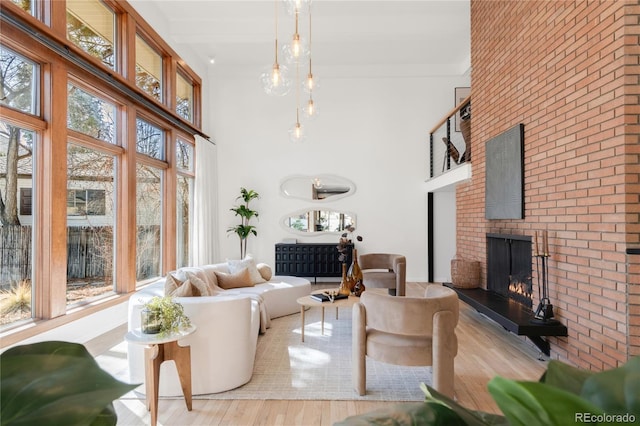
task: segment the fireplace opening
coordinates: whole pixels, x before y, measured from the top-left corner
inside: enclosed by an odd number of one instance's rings
[[[532,282],[532,270],[531,237],[515,235],[487,234],[487,289],[491,291],[514,301],[530,309],[533,305],[532,300],[533,289]]]

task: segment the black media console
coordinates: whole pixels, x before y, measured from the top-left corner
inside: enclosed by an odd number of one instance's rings
[[[342,271],[342,264],[338,259],[337,243],[279,243],[275,245],[275,261],[276,275],[286,275],[302,277],[313,277],[315,284],[317,277],[341,277]],[[351,265],[351,248],[347,248],[347,255],[346,264]]]

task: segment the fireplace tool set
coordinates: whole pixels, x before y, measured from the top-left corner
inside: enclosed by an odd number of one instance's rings
[[[535,230],[534,239],[534,257],[536,257],[538,291],[540,300],[535,312],[534,317],[529,321],[534,324],[553,325],[561,324],[558,320],[553,319],[553,307],[548,296],[548,275],[547,260],[550,256],[548,246],[548,233],[546,230],[542,232],[542,244],[538,245],[538,232]],[[539,247],[543,247],[540,252]]]

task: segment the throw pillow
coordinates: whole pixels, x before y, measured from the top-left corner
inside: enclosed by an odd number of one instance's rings
[[[218,264],[216,265],[205,265],[201,267],[203,273],[206,278],[206,282],[208,282],[210,290],[212,293],[224,291],[220,286],[219,288],[217,277],[215,272],[228,272],[228,267],[224,264]]]
[[[227,260],[228,267],[231,274],[238,272],[242,269],[248,269],[251,278],[251,282],[255,285],[266,281],[265,280],[260,273],[257,268],[255,260],[251,256],[247,256],[241,260]]]
[[[217,277],[218,285],[222,288],[226,290],[235,288],[246,287],[250,287],[254,286],[248,269],[244,268],[238,272],[231,274],[216,271],[215,273]]]
[[[200,296],[207,296],[216,295],[211,293],[209,285],[195,274],[191,272],[186,272],[186,275],[189,281],[191,282],[192,286],[196,288],[200,294]]]
[[[175,276],[171,273],[168,273],[166,277],[165,284],[165,295],[175,297],[190,297],[194,296],[194,290],[190,281],[186,280],[184,281],[180,280]]]
[[[273,275],[271,267],[265,263],[260,263],[256,265],[259,272],[262,277],[265,281],[270,281]]]
[[[168,272],[165,283],[165,295],[175,297],[196,297],[213,295],[210,290],[208,284],[201,279],[192,272],[177,273],[179,271],[173,271],[169,273]]]

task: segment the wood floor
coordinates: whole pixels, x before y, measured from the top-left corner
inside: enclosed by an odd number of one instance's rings
[[[491,412],[500,412],[487,390],[487,382],[496,375],[519,380],[537,380],[546,368],[546,361],[540,361],[540,353],[531,343],[509,332],[461,302],[460,309],[460,319],[456,332],[460,343],[456,363],[455,391],[457,400],[467,408]],[[397,402],[363,401],[235,400],[193,400],[193,411],[187,411],[184,400],[177,399],[173,400],[161,399],[159,403],[158,424],[166,426],[235,425],[330,425],[347,417],[398,404]],[[127,399],[114,401],[119,425],[149,425],[150,417],[146,410],[144,400]],[[87,346],[92,354],[96,355],[107,350],[122,339],[123,332],[115,332],[90,342]],[[423,294],[426,283],[407,283],[407,295],[415,296]]]

